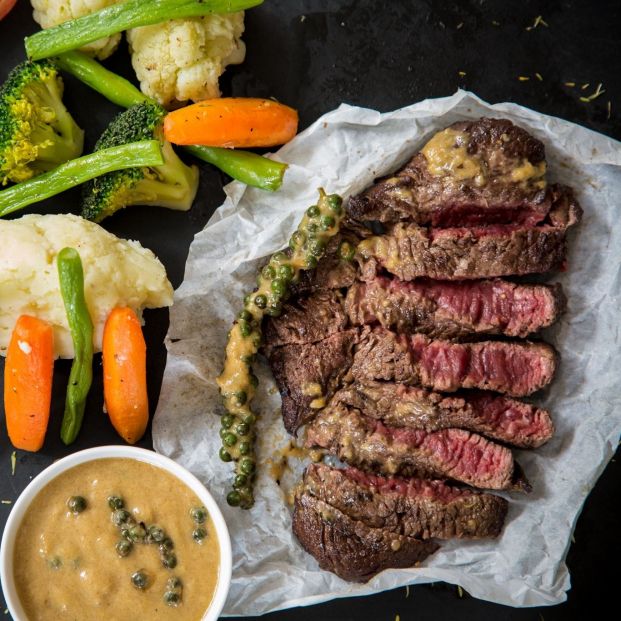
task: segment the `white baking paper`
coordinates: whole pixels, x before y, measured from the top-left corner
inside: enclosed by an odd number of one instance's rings
[[[404,585],[440,581],[458,584],[475,597],[512,606],[550,605],[564,601],[571,582],[564,562],[576,520],[584,501],[617,446],[621,429],[620,350],[621,229],[619,222],[621,195],[621,143],[577,125],[512,104],[490,105],[461,90],[451,97],[427,100],[387,114],[345,105],[325,115],[273,156],[291,164],[281,191],[271,194],[233,182],[226,187],[227,198],[191,246],[183,284],[176,293],[167,341],[168,360],[154,426],[154,447],[194,472],[213,493],[227,520],[233,544],[234,564],[232,587],[225,609],[226,615],[255,615],[287,607],[312,604],[338,597],[367,594]],[[584,209],[584,220],[570,238],[569,270],[553,279],[562,282],[569,299],[569,311],[545,336],[561,352],[561,363],[554,383],[535,401],[552,410],[557,429],[555,437],[540,450],[515,452],[535,490],[529,495],[510,495],[510,509],[503,535],[496,541],[449,541],[419,568],[385,571],[365,585],[350,584],[318,568],[316,561],[302,550],[291,533],[290,507],[270,474],[269,458],[289,441],[279,416],[280,399],[266,365],[258,365],[261,386],[255,407],[261,413],[259,457],[261,466],[252,511],[229,508],[224,500],[231,481],[231,466],[218,459],[220,398],[214,381],[222,366],[226,334],[245,293],[253,289],[257,266],[272,253],[284,247],[307,206],[315,203],[318,186],[347,197],[371,184],[374,178],[398,168],[436,131],[456,121],[484,116],[509,118],[545,142],[551,180],[572,184]]]

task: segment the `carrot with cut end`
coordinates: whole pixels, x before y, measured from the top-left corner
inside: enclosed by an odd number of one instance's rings
[[[15,325],[6,355],[4,381],[4,402],[7,428],[9,437],[13,445],[17,448],[29,451],[39,451],[43,445],[48,424],[50,412],[54,357],[53,329],[49,324],[32,316],[21,315]]]
[[[103,338],[103,359],[104,397],[106,409],[114,428],[124,440],[131,444],[136,443],[143,435],[147,427],[149,416],[146,371],[146,345],[139,320],[131,308],[117,308],[112,310],[105,324]]]
[[[246,98],[219,98],[202,101],[171,112],[165,117],[164,124],[165,138],[170,142],[180,145],[204,145],[215,147],[247,148],[252,147],[269,147],[286,143],[296,135],[298,124],[298,112],[287,106],[268,99]]]

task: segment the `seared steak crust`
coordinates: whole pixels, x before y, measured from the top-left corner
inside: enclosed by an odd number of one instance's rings
[[[330,405],[319,413],[308,427],[305,443],[308,448],[322,448],[348,464],[364,470],[390,475],[442,478],[446,478],[484,489],[505,490],[509,489],[530,491],[528,483],[520,479],[510,450],[465,430],[447,429],[432,432],[403,428],[389,427],[354,410],[349,410],[341,405]]]
[[[435,338],[451,338],[468,336],[474,334],[500,334],[523,337],[550,325],[554,322],[565,307],[565,299],[561,286],[533,285],[523,285],[497,279],[492,280],[447,282],[423,280],[408,282],[379,276],[367,282],[356,282],[349,288],[345,300],[345,310],[352,325],[361,325],[379,322],[382,326],[402,332],[419,332]]]
[[[389,382],[356,382],[337,391],[332,399],[333,404],[341,404],[348,409],[354,409],[367,416],[381,421],[388,426],[434,431],[442,429],[457,428],[475,432],[489,438],[522,448],[535,448],[541,446],[553,436],[554,428],[550,415],[547,410],[539,408],[531,404],[485,392],[470,391],[452,396],[447,396],[420,388]]]
[[[481,225],[499,223],[521,223],[531,225],[542,221],[550,209],[552,201],[551,193],[545,189],[545,153],[543,144],[521,128],[504,119],[483,118],[479,120],[455,123],[435,136],[441,138],[449,132],[452,139],[447,143],[449,158],[450,151],[465,147],[465,155],[470,158],[478,174],[457,178],[450,173],[438,174],[430,168],[424,149],[418,153],[398,172],[380,181],[361,194],[350,199],[348,211],[353,220],[392,222],[407,219],[418,224],[444,227]]]
[[[544,343],[487,341],[474,343],[455,343],[443,340],[432,340],[422,335],[398,335],[382,328],[376,328],[361,339],[354,356],[350,375],[357,381],[379,380],[418,384],[438,391],[453,392],[461,388],[473,388],[491,390],[518,397],[530,394],[546,386],[552,379],[556,366],[556,355],[552,347]]]
[[[431,541],[423,541],[378,528],[370,528],[362,522],[354,520],[337,509],[306,493],[296,495],[293,517],[293,531],[305,550],[315,557],[322,569],[329,571],[348,581],[365,582],[384,569],[411,567],[421,562],[438,549],[438,545]]]
[[[311,495],[372,528],[379,528],[409,537],[422,539],[437,538],[443,539],[458,538],[478,539],[498,536],[502,529],[508,506],[507,501],[501,497],[469,489],[450,486],[440,480],[412,479],[374,476],[352,468],[345,470],[330,467],[323,464],[312,464],[306,470],[303,479],[303,491]]]
[[[341,383],[342,378],[351,365],[354,345],[359,337],[358,328],[336,333],[315,344],[292,344],[280,347],[266,347],[266,355],[282,398],[282,414],[285,426],[289,433],[294,434],[299,426],[303,425],[327,401],[327,397],[332,394]]]

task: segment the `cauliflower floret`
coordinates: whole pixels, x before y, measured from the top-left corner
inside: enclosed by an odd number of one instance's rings
[[[171,21],[162,24],[137,28],[127,32],[134,67],[143,92],[166,107],[189,100],[197,101],[220,96],[218,79],[228,64],[237,64],[243,62],[245,55],[245,46],[240,38],[244,30],[244,12],[216,15]]]
[[[78,18],[119,2],[119,0],[30,0],[34,10],[33,15],[35,20],[43,29],[52,27],[69,20]],[[104,38],[84,46],[82,51],[103,60],[112,54],[116,49],[120,41],[121,35],[117,34],[110,37]]]

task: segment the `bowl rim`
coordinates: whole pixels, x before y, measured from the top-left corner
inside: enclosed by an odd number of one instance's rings
[[[54,479],[61,474],[74,467],[94,460],[116,458],[127,458],[148,463],[165,470],[174,476],[193,491],[205,506],[215,527],[220,550],[220,565],[217,585],[211,602],[200,621],[216,621],[223,608],[229,591],[232,575],[232,556],[230,535],[222,513],[212,495],[196,476],[175,461],[154,451],[137,447],[120,445],[106,445],[82,450],[66,456],[54,462],[35,477],[21,493],[12,508],[6,523],[0,546],[0,581],[8,610],[14,621],[28,621],[16,590],[13,572],[13,559],[16,534],[25,514],[36,495]]]

